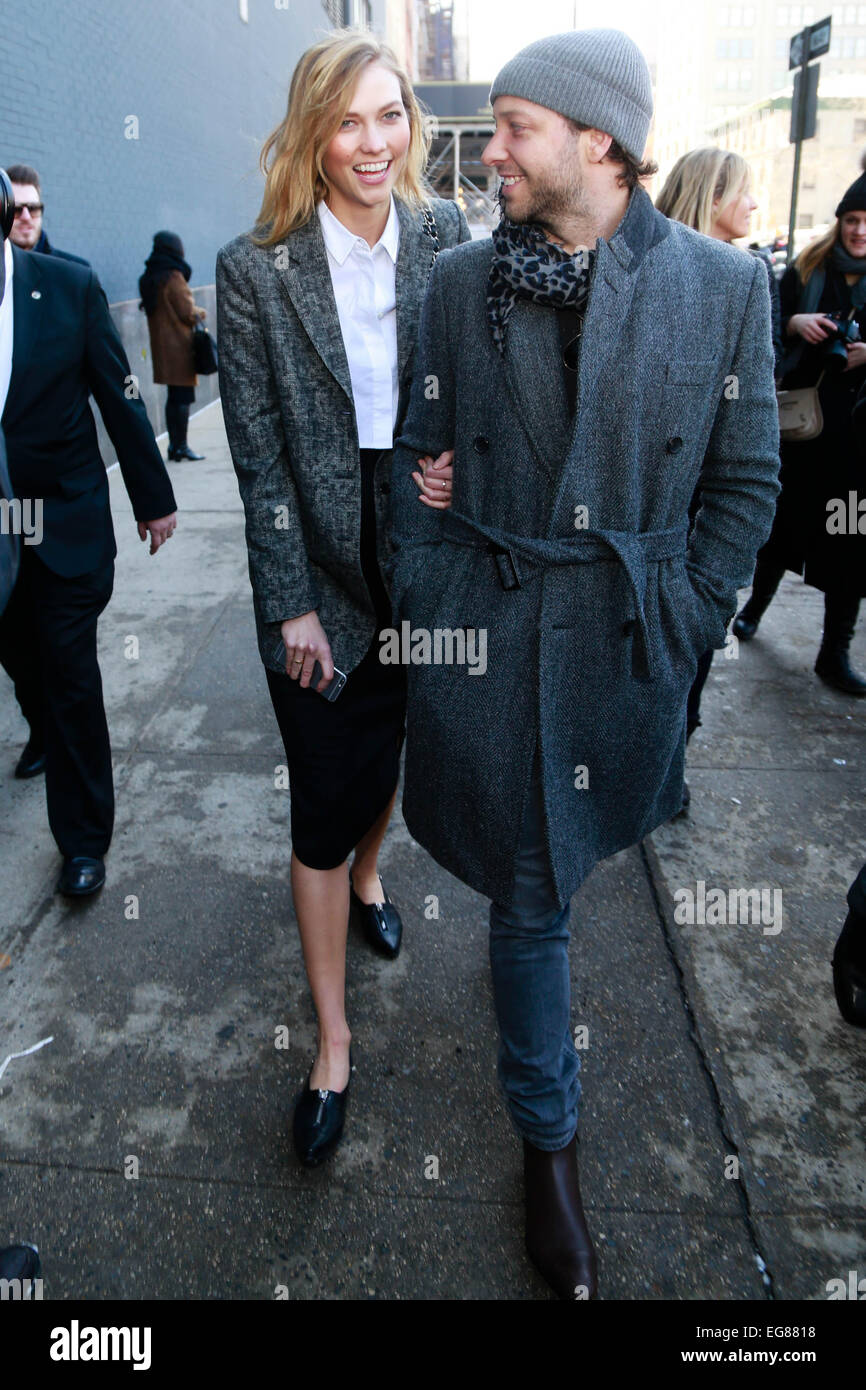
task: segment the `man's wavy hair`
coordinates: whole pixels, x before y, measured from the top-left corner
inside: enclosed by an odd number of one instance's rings
[[[641,180],[650,178],[658,172],[658,165],[651,161],[639,161],[624,150],[616,140],[613,139],[604,160],[623,165],[623,169],[617,180],[620,186],[633,190]],[[564,117],[573,131],[578,132],[586,131],[595,128]]]

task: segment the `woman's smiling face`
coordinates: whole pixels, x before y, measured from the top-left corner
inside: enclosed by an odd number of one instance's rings
[[[840,223],[840,239],[845,250],[851,255],[859,259],[866,257],[866,210],[862,211],[855,210],[843,214]]]
[[[409,120],[402,101],[399,82],[395,74],[379,63],[369,63],[357,80],[348,111],[337,134],[331,139],[323,154],[322,165],[331,186],[327,204],[338,218],[359,210],[373,208],[389,200],[395,183],[404,165],[411,135]]]

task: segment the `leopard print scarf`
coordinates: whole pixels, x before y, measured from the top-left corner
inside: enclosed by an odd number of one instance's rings
[[[518,295],[538,303],[559,307],[573,306],[582,311],[587,300],[596,252],[583,247],[572,255],[548,240],[540,227],[531,223],[515,224],[504,215],[492,233],[494,253],[487,285],[487,312],[494,342],[500,354],[504,353],[507,323]]]

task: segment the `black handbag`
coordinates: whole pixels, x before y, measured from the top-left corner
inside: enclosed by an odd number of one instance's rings
[[[209,375],[218,372],[218,352],[216,342],[208,330],[199,323],[194,326],[193,333],[193,350],[195,370],[198,375]]]

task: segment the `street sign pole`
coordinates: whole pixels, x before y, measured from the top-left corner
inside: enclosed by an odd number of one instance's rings
[[[803,43],[803,63],[795,72],[794,85],[794,98],[795,108],[793,116],[794,156],[786,265],[791,266],[794,258],[794,236],[796,223],[802,145],[805,126],[807,84],[806,77],[809,53],[810,28],[808,26],[802,31]]]
[[[789,267],[793,262],[802,146],[804,140],[815,135],[817,107],[818,65],[811,69],[809,60],[829,51],[831,23],[830,17],[817,23],[806,27],[791,40],[789,67],[795,69],[791,128],[789,138],[794,144],[794,155],[787,254],[786,260]]]

